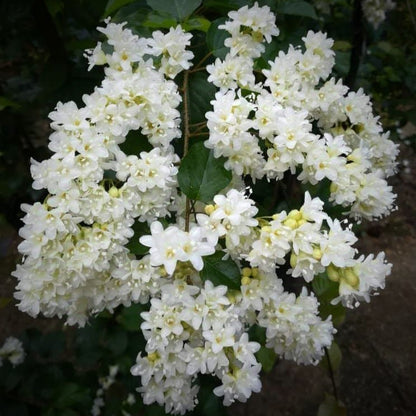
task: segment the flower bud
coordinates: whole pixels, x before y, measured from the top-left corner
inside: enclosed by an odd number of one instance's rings
[[[331,264],[331,265],[328,266],[326,270],[328,275],[328,278],[332,281],[337,282],[340,280],[340,276],[338,271],[336,267]]]

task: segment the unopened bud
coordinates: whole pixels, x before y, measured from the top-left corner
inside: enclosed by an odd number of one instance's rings
[[[335,193],[337,191],[338,187],[333,181],[330,185],[330,191],[331,193]]]
[[[338,271],[336,267],[332,265],[329,265],[326,270],[328,275],[328,278],[332,281],[337,282],[340,280],[340,276]]]
[[[244,267],[242,270],[242,274],[243,276],[247,276],[248,277],[252,275],[252,269],[248,267]]]
[[[313,251],[312,255],[315,260],[320,260],[322,257],[322,252],[320,248],[317,247],[313,249]]]
[[[295,209],[288,213],[288,218],[294,219],[294,220],[298,221],[298,220],[302,219],[302,214],[299,210]]]
[[[297,227],[298,225],[296,220],[291,218],[287,218],[284,222],[284,225],[292,229],[298,228]]]
[[[241,285],[246,285],[250,284],[251,280],[249,276],[242,276],[241,281]]]
[[[290,266],[293,268],[295,268],[297,263],[297,258],[298,256],[293,252],[292,251],[290,258]]]
[[[258,268],[253,268],[251,269],[252,275],[253,278],[257,278],[259,275],[259,273]]]
[[[205,212],[207,215],[211,215],[215,210],[215,206],[211,204],[210,204],[206,206],[205,207]]]
[[[352,287],[354,288],[358,287],[359,283],[359,279],[358,277],[351,268],[348,268],[344,270],[344,278],[347,283]]]
[[[119,196],[119,191],[117,187],[113,186],[109,189],[109,191],[108,192],[111,197],[115,198]]]

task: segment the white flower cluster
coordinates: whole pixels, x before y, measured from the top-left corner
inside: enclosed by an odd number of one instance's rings
[[[251,242],[252,249],[248,254],[240,256],[249,261],[252,266],[269,273],[286,262],[286,256],[290,253],[290,268],[288,272],[294,277],[302,276],[306,282],[311,282],[315,276],[326,271],[330,280],[339,283],[339,297],[333,300],[335,304],[341,300],[344,306],[351,307],[358,306],[361,300],[369,301],[369,295],[384,287],[385,277],[391,273],[391,264],[385,263],[383,251],[375,260],[371,254],[364,261],[364,256],[355,259],[356,250],[353,246],[357,239],[349,227],[343,229],[338,219],[332,220],[323,210],[323,202],[318,198],[312,199],[307,191],[303,206],[288,213],[284,211],[274,215],[269,222],[262,218],[258,238]]]
[[[303,293],[298,297],[283,291],[282,283],[274,273],[264,274],[256,269],[245,269],[242,278],[241,294],[234,297],[229,294],[226,286],[215,286],[207,279],[203,286],[195,270],[189,269],[184,279],[184,266],[178,269],[180,277],[163,287],[159,298],[152,298],[150,312],[141,313],[144,321],[141,327],[147,341],[146,356],[138,355],[132,374],[141,376],[144,404],[150,404],[156,402],[164,406],[167,413],[182,414],[193,409],[197,401],[198,386],[195,382],[197,374],[212,374],[221,379],[221,385],[214,389],[215,395],[223,397],[223,403],[227,406],[237,400],[244,402],[254,393],[261,390],[259,375],[261,367],[254,354],[261,346],[256,342],[250,342],[246,332],[247,324],[257,323],[267,329],[267,345],[284,357],[304,364],[317,363],[322,356],[324,347],[331,344],[334,330],[330,320],[323,321],[319,318],[316,299]]]
[[[386,13],[394,8],[396,5],[395,1],[391,0],[363,0],[362,5],[363,12],[365,17],[369,23],[371,23],[376,30],[382,22],[386,19]]]
[[[165,35],[156,31],[151,39],[141,39],[120,25],[107,22],[107,27],[99,29],[108,37],[107,43],[112,52],[105,53],[100,43],[89,55],[90,65],[105,64],[105,80],[92,94],[83,96],[84,107],[78,108],[74,102],[58,103],[56,110],[50,114],[54,131],[50,137],[49,147],[53,154],[51,158],[40,163],[33,161],[31,169],[34,189],[46,189],[49,194],[45,202],[22,206],[26,213],[20,235],[25,239],[18,248],[26,258],[13,274],[19,279],[15,296],[20,301],[19,308],[33,316],[41,312],[46,316],[67,315],[68,324],[84,324],[89,314],[98,312],[106,308],[110,310],[121,304],[129,305],[133,301],[147,301],[150,292],[146,291],[153,271],[144,260],[139,261],[131,258],[125,245],[133,235],[132,225],[136,219],[151,222],[158,218],[169,215],[170,205],[175,197],[177,184],[175,163],[179,160],[169,143],[180,135],[180,114],[177,108],[181,101],[176,84],[164,76],[172,77],[183,69],[189,68],[192,54],[185,50],[191,36],[178,27]],[[139,129],[146,136],[155,149],[136,155],[126,155],[120,147],[129,131]],[[163,54],[162,62],[153,62],[152,56],[156,60]]]
[[[385,178],[394,173],[397,148],[382,131],[378,118],[373,116],[370,100],[361,90],[353,92],[334,78],[327,80],[334,64],[333,41],[321,33],[310,32],[303,38],[305,50],[291,46],[287,53],[281,52],[259,75],[254,72],[255,61],[265,50],[264,44],[279,34],[271,9],[255,5],[229,13],[230,20],[220,26],[231,35],[225,42],[230,52],[207,67],[210,81],[219,88],[211,111],[206,114],[209,139],[204,143],[217,156],[226,156],[225,166],[239,179],[214,197],[208,205],[190,203],[177,189],[178,158],[171,140],[181,137],[179,105],[182,99],[172,79],[181,71],[189,69],[193,54],[186,50],[192,36],[178,27],[166,33],[154,32],[151,39],[140,38],[121,25],[108,22],[101,30],[108,40],[87,53],[90,65],[105,65],[105,78],[92,94],[83,96],[83,108],[72,102],[61,104],[50,115],[54,131],[50,138],[51,158],[40,163],[32,161],[33,188],[48,190],[46,201],[22,206],[25,214],[19,249],[25,258],[13,274],[19,279],[16,295],[20,309],[32,315],[66,316],[68,324],[84,325],[89,315],[133,303],[150,303],[150,311],[142,313],[142,330],[147,342],[144,354],[140,352],[131,373],[141,377],[143,402],[164,405],[167,412],[181,414],[196,407],[199,374],[215,375],[222,383],[213,390],[228,406],[236,400],[245,401],[261,388],[260,365],[255,354],[262,347],[248,338],[248,330],[255,324],[265,329],[266,345],[279,356],[303,364],[316,364],[330,345],[335,332],[330,317],[320,318],[318,299],[304,288],[298,296],[285,290],[275,270],[290,262],[288,273],[309,283],[320,273],[339,285],[339,296],[333,300],[352,308],[382,287],[391,267],[384,259],[384,254],[356,257],[355,237],[350,227],[330,218],[323,210],[324,202],[306,193],[302,207],[268,217],[256,217],[259,210],[244,190],[243,174],[256,179],[280,180],[287,172],[297,174],[300,181],[314,185],[325,179],[331,181],[330,200],[349,208],[351,217],[375,218],[388,214],[395,198]],[[122,144],[131,130],[140,130],[154,148],[136,155],[125,154]],[[149,252],[140,256],[133,255],[127,246],[140,221],[150,224],[150,233],[137,239]],[[229,288],[222,284],[215,286],[217,266],[232,269]],[[98,391],[92,412],[99,415],[103,391]],[[117,370],[111,369],[109,378],[102,381],[103,390],[113,381]]]
[[[249,175],[255,178],[281,179],[287,170],[294,174],[300,170],[299,181],[315,184],[325,178],[331,181],[331,200],[350,209],[351,217],[372,219],[387,215],[393,207],[395,196],[385,179],[394,173],[396,165],[397,146],[384,134],[377,117],[373,115],[370,100],[362,91],[352,92],[339,81],[329,77],[334,64],[333,40],[320,32],[315,33],[311,31],[303,38],[304,50],[290,46],[287,53],[281,51],[275,59],[269,62],[269,68],[262,70],[263,79],[256,78],[253,68],[253,58],[258,57],[264,49],[263,41],[270,42],[272,36],[278,35],[279,31],[275,26],[274,17],[267,6],[259,8],[257,4],[251,9],[244,7],[236,12],[229,12],[230,20],[221,26],[232,35],[224,43],[231,49],[223,60],[218,59],[206,68],[210,75],[208,80],[220,89],[212,102],[213,110],[206,114],[208,127],[210,134],[205,146],[214,150],[215,157],[226,156],[226,168],[239,175]]]
[[[5,359],[9,360],[12,365],[15,366],[20,364],[24,362],[25,354],[22,342],[16,338],[11,336],[6,339],[2,347],[0,347],[0,366],[4,365],[3,364],[3,360]]]

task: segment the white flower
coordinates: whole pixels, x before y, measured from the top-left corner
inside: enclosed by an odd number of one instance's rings
[[[7,337],[3,345],[0,349],[0,367],[2,364],[2,360],[6,358],[10,361],[13,366],[19,365],[24,361],[25,353],[23,347],[23,345],[21,341],[14,337]]]
[[[140,237],[140,243],[146,246],[150,247],[150,261],[152,266],[164,266],[168,274],[173,274],[178,261],[186,262],[190,261],[196,270],[202,270],[203,266],[202,256],[213,254],[216,249],[211,245],[203,241],[203,233],[200,227],[193,227],[190,232],[185,232],[174,226],[169,226],[164,230],[160,222],[156,221],[151,224],[151,235],[144,236]]]
[[[240,368],[234,368],[232,372],[227,372],[221,377],[222,385],[214,389],[214,394],[220,397],[224,395],[223,404],[226,406],[230,406],[236,399],[244,403],[250,397],[252,392],[259,392],[261,389],[261,382],[259,376],[261,368],[260,364],[253,365],[245,364]]]

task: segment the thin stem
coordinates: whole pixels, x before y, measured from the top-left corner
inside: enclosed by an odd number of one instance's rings
[[[202,121],[204,122],[201,122],[189,124],[190,127],[197,127],[204,126],[206,125],[206,121]]]
[[[204,136],[209,135],[209,133],[207,132],[200,132],[198,133],[191,133],[189,137]]]
[[[203,123],[205,124],[199,126],[199,127],[195,129],[197,130],[194,130],[192,134],[198,133],[202,130],[207,127],[206,122]],[[207,133],[208,135],[208,132]]]
[[[188,72],[193,73],[200,71],[203,71],[207,68],[204,66],[203,67],[195,68],[194,68]]]
[[[191,202],[189,198],[187,196],[186,199],[186,203],[185,220],[185,231],[188,232],[189,232],[189,227],[191,211]]]
[[[185,71],[184,73],[183,88],[182,86],[183,91],[184,125],[184,139],[183,158],[187,155],[189,147],[189,139],[190,135],[189,126],[189,104],[188,89],[189,75],[189,71]],[[191,208],[190,201],[188,197],[186,197],[185,220],[185,231],[188,232],[189,230],[190,216]]]
[[[334,396],[337,401],[339,400],[338,397],[338,393],[335,380],[333,369],[329,354],[328,350],[325,346],[324,351],[325,349],[325,354],[327,361],[328,365],[329,373],[331,380]]]
[[[195,205],[196,201],[194,200],[195,201],[191,201],[191,209],[194,216],[194,219],[196,223],[197,221]]]
[[[213,53],[213,51],[211,51],[203,57],[198,63],[190,72],[194,72],[200,68],[203,62],[205,62]]]

